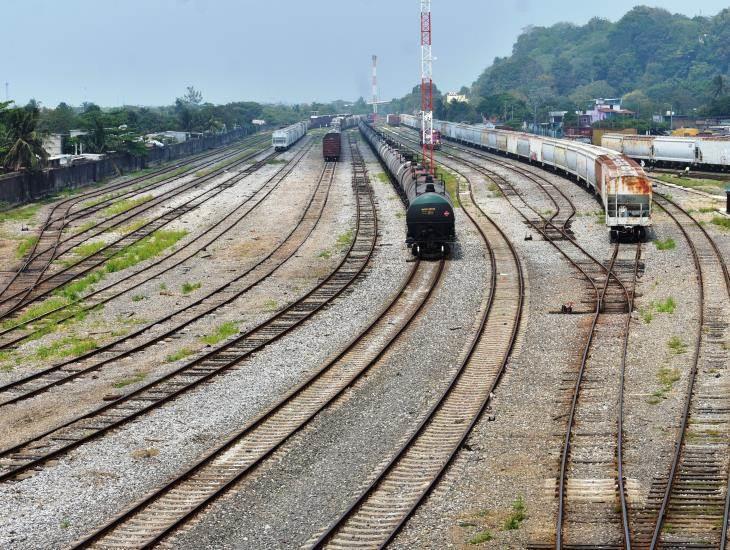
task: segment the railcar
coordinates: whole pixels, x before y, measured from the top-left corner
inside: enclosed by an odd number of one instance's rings
[[[272,145],[276,151],[282,151],[286,150],[304,136],[307,132],[308,122],[302,121],[281,129],[275,130],[272,134]]]
[[[400,126],[400,118],[398,114],[388,114],[386,117],[386,124],[390,126]]]
[[[333,129],[326,134],[323,139],[323,157],[326,162],[338,162],[341,154],[341,131]]]
[[[600,198],[605,211],[605,222],[613,239],[625,234],[642,240],[651,222],[652,187],[642,168],[630,158],[616,151],[583,143],[491,128],[484,128],[444,121],[434,121],[434,128],[438,126],[445,137],[474,147],[489,150],[528,162],[538,163],[563,172],[575,178]],[[421,122],[416,116],[401,115],[402,124],[418,130]]]
[[[385,165],[407,207],[406,216],[407,235],[406,242],[415,256],[426,258],[433,257],[444,257],[450,253],[451,244],[456,240],[455,229],[454,209],[442,178],[435,177],[425,170],[411,151],[361,121],[358,126],[365,138]]]
[[[614,134],[604,134],[601,145],[638,160],[642,160],[651,165],[668,166],[683,168],[690,166],[708,170],[721,171],[730,171],[730,137],[720,136],[693,136],[689,137],[671,136],[645,136]]]

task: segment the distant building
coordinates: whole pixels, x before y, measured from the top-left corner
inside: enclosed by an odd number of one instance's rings
[[[629,116],[636,114],[632,111],[621,107],[621,98],[596,98],[586,111],[578,113],[580,126],[585,127],[590,126],[596,122]]]
[[[260,126],[264,126],[266,123],[266,121],[261,119],[254,119],[250,122],[254,125]],[[316,117],[311,117],[314,118]]]
[[[458,102],[461,103],[468,103],[468,99],[465,94],[460,94],[457,92],[447,92],[445,98],[446,103]]]

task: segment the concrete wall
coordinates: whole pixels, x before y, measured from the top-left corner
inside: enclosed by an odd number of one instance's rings
[[[105,178],[118,176],[152,166],[197,154],[207,150],[226,145],[243,137],[248,133],[244,130],[235,130],[228,133],[205,137],[150,150],[146,157],[137,157],[127,154],[110,155],[100,161],[84,163],[66,167],[54,168],[32,173],[22,172],[0,175],[0,202],[8,204],[21,204],[42,198],[67,189],[72,189],[100,181]]]

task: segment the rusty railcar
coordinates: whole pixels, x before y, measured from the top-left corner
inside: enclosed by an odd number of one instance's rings
[[[332,130],[326,134],[323,139],[323,157],[325,162],[337,162],[340,160],[341,152],[341,132],[338,130]]]

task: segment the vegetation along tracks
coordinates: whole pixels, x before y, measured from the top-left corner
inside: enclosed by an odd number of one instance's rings
[[[182,203],[151,220],[145,220],[142,225],[134,227],[132,231],[104,244],[89,255],[73,261],[67,266],[49,275],[45,275],[48,265],[42,267],[38,273],[31,274],[29,278],[19,277],[9,285],[5,296],[0,299],[0,319],[5,319],[33,301],[46,296],[72,279],[85,274],[134,243],[148,236],[183,215],[218,195],[247,175],[257,170],[266,163],[269,157],[255,162],[244,170],[188,199]],[[144,212],[151,210],[169,200],[181,196],[186,192],[214,179],[234,167],[245,163],[262,152],[257,150],[207,174],[169,190],[151,199],[135,205],[121,213],[105,219],[95,224],[93,230],[64,238],[54,246],[53,259],[98,235],[120,226]],[[60,245],[65,243],[64,248],[60,250]]]
[[[515,250],[503,232],[478,206],[470,189],[468,193],[462,193],[464,212],[483,238],[489,252],[491,268],[489,297],[483,306],[475,332],[460,365],[443,393],[385,467],[375,474],[345,512],[311,543],[316,547],[382,547],[391,540],[430,491],[452,460],[482,413],[503,372],[517,336],[522,311],[524,288],[522,268]]]
[[[344,257],[335,269],[309,292],[286,308],[260,324],[220,346],[188,362],[158,379],[145,385],[117,400],[81,416],[59,428],[6,451],[0,455],[3,466],[0,481],[12,479],[29,470],[41,468],[45,462],[118,427],[168,402],[204,382],[236,366],[248,356],[283,336],[308,319],[342,293],[363,271],[371,258],[377,238],[377,221],[372,191],[366,180],[361,177],[355,180],[357,213],[354,238]]]
[[[148,348],[168,338],[173,337],[190,324],[230,304],[268,277],[296,252],[316,226],[321,216],[334,176],[335,163],[326,164],[319,183],[297,224],[277,247],[249,268],[183,308],[167,314],[121,338],[82,355],[18,379],[0,387],[0,407],[18,402],[40,394],[52,388],[69,382]],[[89,311],[171,270],[189,259],[229,231],[263,202],[295,167],[311,148],[307,146],[246,200],[241,203],[221,221],[204,233],[208,234],[228,217],[234,218],[219,231],[209,236],[202,246],[141,281],[132,281],[132,286],[127,285],[115,291],[110,290],[127,279],[86,297],[83,311]],[[153,264],[164,265],[169,257]],[[253,204],[247,206],[248,201],[255,199]]]
[[[725,260],[716,243],[703,227],[685,209],[668,197],[655,192],[654,201],[677,225],[688,243],[696,270],[699,293],[699,317],[687,392],[668,476],[653,485],[647,508],[637,520],[636,540],[652,548],[726,548],[728,540],[728,515],[730,511],[730,493],[728,489],[730,450],[730,386],[727,380],[729,370],[728,350],[730,318],[730,278]]]
[[[170,181],[233,156],[240,154],[242,146],[250,147],[262,143],[261,136],[255,136],[220,151],[208,152],[187,158],[149,173],[122,181],[96,187],[90,191],[58,201],[54,204],[44,220],[29,252],[18,269],[11,273],[0,292],[0,300],[8,293],[12,293],[32,287],[45,273],[53,260],[58,257],[63,234],[74,220],[81,219],[108,207],[114,202],[167,185]],[[96,224],[83,228],[73,235],[77,240],[84,234],[89,233]],[[122,217],[127,212],[121,212],[106,219]]]

